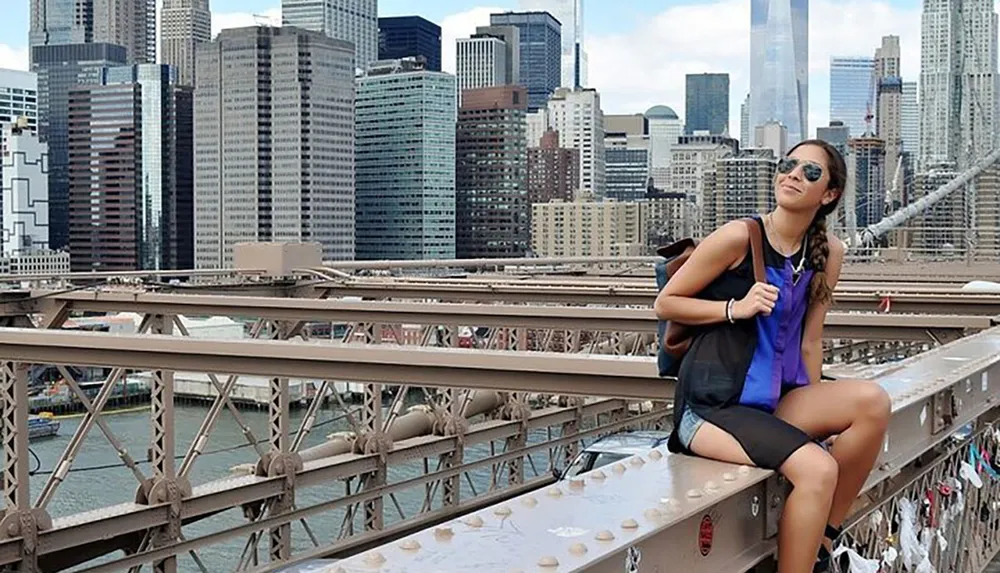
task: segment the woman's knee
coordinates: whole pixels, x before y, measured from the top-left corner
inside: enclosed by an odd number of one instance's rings
[[[797,450],[782,464],[780,471],[792,484],[796,490],[806,490],[822,495],[832,495],[837,485],[839,470],[839,466],[836,460],[827,452],[815,444],[808,444]]]
[[[857,393],[858,415],[866,420],[886,427],[891,416],[892,401],[890,396],[881,385],[873,381],[860,381],[857,385]]]

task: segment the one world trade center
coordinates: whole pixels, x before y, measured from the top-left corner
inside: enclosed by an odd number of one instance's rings
[[[771,121],[779,122],[787,129],[787,142],[790,147],[808,136],[808,0],[751,0],[750,127],[751,138],[756,127]]]

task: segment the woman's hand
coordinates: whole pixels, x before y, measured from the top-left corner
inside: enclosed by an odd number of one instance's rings
[[[778,298],[779,291],[777,287],[764,283],[756,282],[745,297],[741,300],[733,304],[732,314],[734,319],[748,319],[754,317],[759,313],[769,317],[775,306]]]

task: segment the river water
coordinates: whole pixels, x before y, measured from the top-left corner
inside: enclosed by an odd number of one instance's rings
[[[133,501],[138,483],[132,473],[122,465],[114,450],[95,424],[82,446],[73,469],[48,505],[49,514],[54,518],[124,502]],[[230,412],[223,412],[215,426],[208,444],[191,471],[190,482],[195,485],[227,476],[233,466],[256,462],[256,454],[250,446],[233,450],[208,453],[248,444]],[[152,467],[146,461],[151,423],[148,407],[105,414],[104,418],[115,435],[125,446],[147,477]],[[36,498],[83,417],[62,417],[59,436],[32,441],[30,447],[38,459],[31,467],[40,466],[31,479],[32,497]],[[234,570],[245,543],[246,535],[198,550],[198,555],[211,573]],[[179,405],[175,409],[176,453],[182,457],[208,411],[208,405]],[[322,443],[328,434],[350,428],[339,408],[320,410],[316,426],[306,440],[306,447]],[[184,528],[186,538],[191,539],[223,528],[247,523],[239,507]],[[338,538],[344,514],[342,510],[310,517],[307,522],[322,546]],[[323,486],[297,489],[298,506],[303,507],[345,495],[345,484],[338,481]],[[420,511],[425,491],[420,486],[395,496],[406,516],[410,517]],[[242,409],[241,413],[259,440],[267,438],[267,410]],[[423,471],[422,459],[389,469],[389,481],[394,482],[421,475]],[[303,551],[313,547],[302,525],[295,521],[293,528],[294,551]],[[467,447],[465,461],[470,462],[490,455],[488,443]],[[488,468],[473,473],[472,480],[480,494],[489,487],[491,473]],[[386,523],[398,522],[399,516],[393,501],[386,498],[384,512]],[[179,557],[179,571],[200,571],[189,555]],[[291,413],[293,436],[305,412],[304,408]],[[538,430],[529,435],[529,444],[546,440],[545,430]],[[424,394],[412,392],[407,398],[409,404],[424,402]],[[267,535],[259,544],[262,563],[267,560]],[[539,473],[547,470],[545,457],[534,456]],[[473,494],[468,484],[463,478],[461,495],[466,499]],[[530,464],[525,463],[525,477],[535,476]],[[435,507],[440,507],[440,487],[436,495]],[[360,531],[362,521],[358,516],[355,531]],[[88,562],[92,565],[107,559]]]

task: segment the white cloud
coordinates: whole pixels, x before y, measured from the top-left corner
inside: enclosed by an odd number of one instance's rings
[[[27,47],[15,47],[5,44],[0,43],[0,68],[23,70],[29,70],[29,55]]]
[[[589,75],[591,85],[600,91],[605,113],[638,113],[655,104],[668,104],[684,116],[685,73],[726,72],[730,74],[730,129],[736,136],[739,132],[739,109],[749,87],[749,3],[745,0],[719,0],[712,3],[671,7],[629,32],[608,36],[588,35]],[[813,0],[810,4],[810,131],[827,123],[829,92],[829,60],[832,55],[873,55],[884,34],[900,35],[903,76],[908,80],[916,80],[919,68],[919,6],[905,10],[877,0]]]
[[[503,8],[489,7],[477,7],[470,10],[446,16],[440,23],[442,31],[442,70],[451,73],[455,73],[456,65],[456,40],[474,34],[477,26],[489,26],[490,14],[504,12]]]
[[[212,36],[215,37],[220,30],[224,29],[260,25],[281,26],[281,14],[280,7],[274,7],[260,13],[248,13],[244,12],[230,13],[212,13]]]
[[[712,2],[672,6],[652,17],[644,18],[636,28],[611,35],[586,34],[590,85],[600,90],[605,113],[638,113],[655,104],[669,105],[683,116],[684,110],[685,73],[725,72],[730,74],[730,127],[734,134],[739,134],[740,108],[749,87],[749,2],[745,0],[716,0]],[[904,80],[918,80],[920,7],[917,1],[910,9],[893,5],[887,0],[810,0],[810,76],[809,113],[810,131],[827,124],[829,102],[829,60],[832,55],[873,55],[884,34],[900,35]],[[477,26],[489,24],[489,15],[505,9],[484,5],[447,16],[440,21],[442,29],[442,66],[445,71],[455,72],[455,39],[473,34]],[[254,25],[259,20],[280,26],[280,7],[264,11],[257,20],[251,13],[213,13],[213,35],[225,28]],[[0,62],[6,54],[0,45]],[[26,64],[26,50],[21,57]],[[995,0],[999,11],[1000,0]]]

